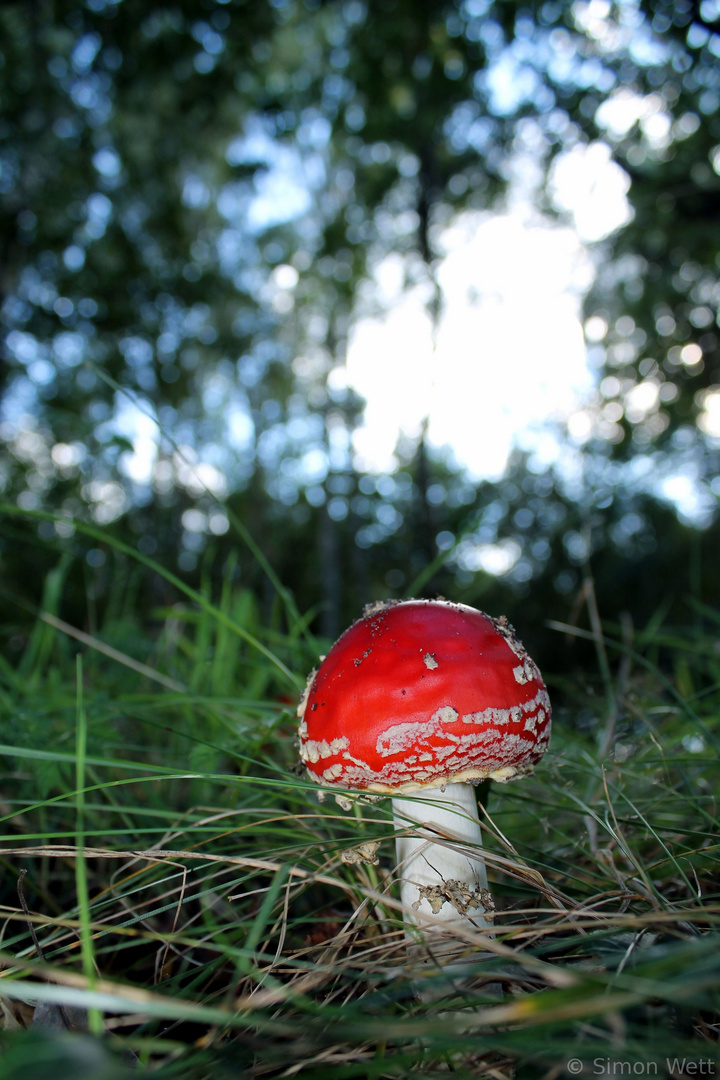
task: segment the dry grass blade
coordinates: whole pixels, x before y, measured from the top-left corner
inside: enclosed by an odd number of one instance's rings
[[[105,656],[134,671],[144,677],[170,690],[182,693],[186,691],[185,686],[110,646],[100,641],[97,637],[89,635],[65,622],[51,613],[43,612],[40,616],[43,622]]]

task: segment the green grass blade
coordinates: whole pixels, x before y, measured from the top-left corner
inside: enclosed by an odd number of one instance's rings
[[[79,653],[76,660],[77,684],[76,748],[76,835],[75,839],[77,851],[75,863],[76,887],[80,928],[82,965],[90,990],[94,989],[96,980],[96,972],[91,925],[91,918],[87,869],[84,850],[85,842],[85,773],[87,738],[86,717],[83,698],[83,676],[82,657]],[[91,1007],[88,1011],[88,1025],[91,1032],[97,1036],[103,1033],[103,1017],[97,1008]]]

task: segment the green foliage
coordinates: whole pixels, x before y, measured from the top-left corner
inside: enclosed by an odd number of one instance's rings
[[[649,63],[635,65],[628,86],[616,92],[635,95],[639,119],[614,126],[602,121],[602,109],[596,116],[598,134],[611,144],[614,156],[631,180],[630,198],[634,216],[631,225],[607,240],[606,263],[587,302],[588,313],[596,313],[608,326],[607,336],[596,349],[596,358],[612,379],[604,382],[603,399],[622,404],[624,413],[612,438],[616,456],[643,454],[656,447],[704,459],[704,473],[711,478],[717,471],[717,437],[705,441],[701,436],[715,430],[706,406],[719,378],[716,294],[720,243],[717,210],[720,189],[717,150],[720,128],[718,113],[720,82],[717,70],[717,20],[707,20],[694,5],[642,4],[660,32],[657,50]]]

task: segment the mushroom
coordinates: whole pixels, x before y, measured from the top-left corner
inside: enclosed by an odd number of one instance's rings
[[[504,782],[530,773],[548,746],[551,727],[550,701],[541,675],[504,617],[495,619],[471,607],[442,600],[386,601],[366,608],[363,617],[345,631],[310,676],[299,709],[300,755],[312,780],[345,788],[392,795],[394,819],[399,829],[396,841],[401,897],[406,923],[441,926],[460,922],[487,930],[492,909],[483,857],[475,787],[486,777]],[[419,793],[422,799],[404,797]]]

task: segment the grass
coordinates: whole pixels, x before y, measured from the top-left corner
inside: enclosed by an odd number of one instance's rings
[[[558,666],[546,674],[556,707],[554,742],[534,778],[486,791],[487,864],[498,914],[492,939],[458,932],[457,951],[465,967],[462,979],[431,963],[419,975],[410,969],[393,875],[393,828],[388,800],[319,798],[297,767],[294,708],[297,691],[322,649],[284,598],[276,617],[263,622],[253,597],[234,584],[231,567],[217,595],[178,589],[177,601],[142,626],[128,603],[112,602],[104,624],[79,636],[61,619],[62,575],[61,567],[45,589],[44,607],[17,663],[0,669],[3,781],[0,793],[2,1080],[64,1074],[69,1078],[144,1075],[161,1078],[314,1077],[492,1076],[713,1075],[720,1066],[720,886],[717,819],[720,657],[713,645],[715,613],[697,610],[708,632],[658,627],[630,638],[622,626],[590,631],[607,660],[597,678],[562,673],[573,628],[556,627]],[[76,1030],[50,1039],[47,1027],[28,1027],[40,1006],[56,1021],[58,1006]],[[343,852],[377,841],[380,864],[343,861]],[[22,874],[27,916],[15,889]]]

